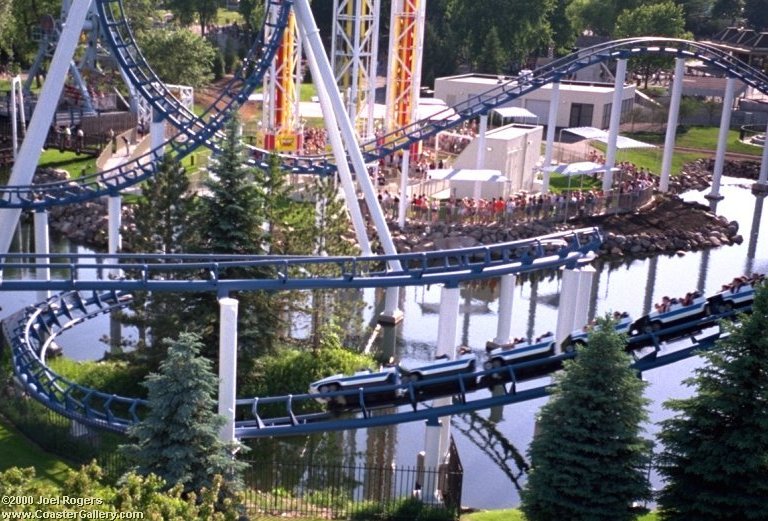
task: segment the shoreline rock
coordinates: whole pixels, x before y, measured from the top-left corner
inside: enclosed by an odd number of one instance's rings
[[[467,224],[421,223],[409,224],[405,230],[393,229],[393,241],[398,252],[406,253],[470,247],[519,240],[585,226],[600,226],[605,234],[605,240],[597,255],[607,260],[622,258],[640,258],[660,254],[674,255],[679,253],[741,243],[744,238],[738,234],[739,223],[712,214],[706,206],[683,201],[675,196],[658,196],[653,204],[639,213],[633,213],[595,217],[561,223],[522,222],[509,225],[495,223],[485,224]]]
[[[585,226],[601,226],[607,239],[597,254],[605,259],[640,258],[658,254],[672,254],[741,243],[744,238],[738,234],[739,223],[711,214],[706,206],[684,202],[676,196],[657,195],[653,204],[639,212],[574,220],[565,223],[520,222],[508,225],[498,223],[482,224],[411,223],[402,231],[393,223],[389,223],[397,251],[404,253],[463,248],[519,240]],[[103,198],[78,204],[55,206],[50,209],[50,228],[75,243],[105,250],[107,245],[107,203]],[[675,190],[706,189],[711,179],[711,160],[703,159],[686,165],[686,170],[673,185]],[[61,182],[69,179],[66,170],[46,169],[37,171],[35,183]],[[122,229],[129,229],[134,221],[130,206],[123,206]],[[375,231],[371,227],[368,234],[375,239]],[[755,168],[751,166],[739,170],[749,172]]]

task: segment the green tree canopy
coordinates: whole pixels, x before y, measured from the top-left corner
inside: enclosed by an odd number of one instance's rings
[[[670,0],[666,0],[660,3],[645,4],[635,8],[623,11],[619,16],[616,22],[615,37],[620,38],[639,36],[662,36],[680,38],[689,38],[693,37],[685,29],[686,22],[682,6],[675,3]],[[630,68],[639,74],[644,78],[645,88],[647,88],[650,77],[661,69],[669,68],[671,64],[671,58],[655,56],[645,56],[630,60]]]
[[[631,521],[635,516],[629,509],[632,501],[650,498],[650,486],[646,478],[646,470],[649,459],[650,443],[640,436],[642,422],[647,420],[647,401],[643,396],[645,384],[630,367],[630,357],[624,352],[625,338],[614,331],[614,323],[606,317],[598,321],[598,325],[590,336],[588,345],[580,349],[576,359],[566,363],[563,373],[555,376],[555,385],[549,401],[541,410],[537,433],[529,448],[531,467],[526,486],[522,493],[522,508],[529,521],[567,520],[572,521]]]
[[[768,27],[768,0],[745,0],[744,5],[743,13],[748,25],[757,31],[765,31]]]
[[[145,475],[155,474],[165,481],[168,487],[179,485],[187,491],[213,486],[213,475],[220,474],[226,476],[230,485],[238,484],[237,472],[245,465],[234,460],[228,447],[219,439],[219,430],[225,420],[216,414],[216,402],[214,398],[217,392],[218,379],[211,369],[212,363],[199,355],[201,344],[199,336],[189,333],[181,333],[177,341],[168,340],[167,358],[160,364],[159,372],[150,374],[145,380],[144,385],[148,391],[148,413],[144,419],[130,428],[128,434],[134,440],[133,444],[123,446],[124,452],[135,461],[138,473]]]
[[[207,40],[186,29],[178,29],[170,30],[166,29],[152,29],[142,33],[137,37],[139,45],[145,57],[159,77],[166,83],[186,85],[198,88],[210,82],[212,77],[213,63],[216,50]]]
[[[525,58],[534,51],[548,46],[550,42],[550,29],[548,17],[554,7],[554,0],[453,0],[448,6],[447,14],[449,22],[453,28],[455,38],[453,42],[457,53],[465,63],[475,66],[486,51],[487,35],[494,27],[502,43],[502,53],[499,57],[500,62],[518,67],[522,66]]]
[[[694,389],[696,394],[690,398],[668,401],[665,406],[675,412],[675,416],[663,422],[660,436],[664,449],[658,460],[659,469],[667,484],[658,497],[661,518],[667,521],[702,519],[717,521],[743,521],[768,519],[768,384],[768,288],[764,285],[757,290],[751,317],[742,317],[741,324],[722,324],[730,336],[719,341],[713,350],[701,353],[705,362],[686,383]]]

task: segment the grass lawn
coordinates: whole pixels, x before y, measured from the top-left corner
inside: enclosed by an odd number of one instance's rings
[[[510,509],[508,510],[497,510],[478,512],[461,516],[461,521],[525,521],[525,518],[519,510],[515,509]],[[656,521],[657,517],[655,513],[650,513],[637,518],[637,521]]]
[[[638,168],[643,167],[658,175],[661,173],[662,151],[658,149],[626,149],[617,151],[616,158],[616,162],[628,161],[635,164]],[[701,153],[675,152],[672,158],[671,172],[673,176],[679,174],[684,164],[693,161],[702,157]],[[591,145],[605,154],[606,150],[606,146],[602,143],[594,143]]]
[[[676,146],[706,150],[711,150],[713,154],[717,147],[718,127],[690,127],[676,136]],[[644,167],[660,175],[663,152],[659,147],[655,149],[633,149],[617,150],[616,161],[629,161],[640,167]],[[737,153],[754,155],[758,161],[762,153],[762,148],[744,144],[738,140],[739,135],[738,131],[732,130],[728,134],[727,151]],[[671,171],[672,175],[677,175],[685,163],[693,161],[702,157],[701,153],[689,152],[677,152],[673,154]],[[637,132],[622,135],[643,141],[659,145],[663,145],[665,137],[664,133],[654,132]],[[591,145],[605,153],[606,148],[605,144],[593,142]]]
[[[6,420],[0,417],[0,453],[2,457],[0,461],[0,472],[12,467],[35,467],[37,479],[52,485],[63,486],[66,475],[70,467],[55,456],[44,451],[24,437],[6,422]]]
[[[69,151],[61,152],[57,149],[49,148],[42,152],[38,164],[39,168],[54,168],[67,170],[72,178],[79,177],[83,171],[87,174],[96,173],[96,159],[87,155],[80,155]]]
[[[676,146],[710,150],[715,151],[717,147],[717,142],[719,130],[717,127],[690,127],[679,132],[675,142]],[[739,141],[739,132],[735,130],[730,130],[728,134],[727,143],[727,151],[737,153],[753,155],[760,157],[762,153],[762,148],[755,146],[746,144]],[[635,139],[660,145],[664,144],[665,134],[658,132],[639,132],[626,135]]]

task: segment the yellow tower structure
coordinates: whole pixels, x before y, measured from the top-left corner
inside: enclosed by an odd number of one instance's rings
[[[293,12],[291,12],[274,60],[265,77],[264,84],[263,117],[263,147],[278,152],[301,152],[303,131],[299,119],[299,96],[301,81],[301,43]],[[267,16],[277,17],[277,8],[273,5],[272,11]]]

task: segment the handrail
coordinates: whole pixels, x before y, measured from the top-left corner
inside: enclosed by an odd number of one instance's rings
[[[409,147],[411,143],[425,139],[460,124],[585,67],[608,60],[652,54],[699,59],[746,83],[762,93],[768,94],[768,76],[712,45],[679,39],[650,37],[640,37],[607,42],[558,59],[533,71],[524,77],[507,81],[427,119],[423,119],[360,145],[365,159],[372,161]],[[131,50],[119,54],[135,73],[134,79],[143,86],[151,100],[167,112],[168,120],[184,129],[163,145],[174,155],[182,158],[200,145],[214,146],[214,137],[237,104],[243,102],[250,88],[260,81],[277,45],[274,35],[282,31],[282,21],[275,25],[273,38],[265,45],[260,61],[247,65],[241,74],[251,73],[226,89],[221,98],[227,100],[204,126],[197,120],[192,120],[173,102],[165,98],[161,84],[149,67],[145,67],[137,48],[127,43]],[[163,151],[156,149],[110,171],[63,182],[35,185],[0,187],[0,208],[41,208],[92,199],[124,190],[156,174],[156,160],[161,157]],[[294,173],[327,174],[335,169],[328,156],[301,156],[279,155],[282,167]],[[121,26],[124,22],[104,6],[120,6],[120,0],[99,0],[100,11],[109,22]],[[249,161],[254,165],[266,167],[267,152],[261,151],[262,158]],[[279,11],[287,16],[287,0]],[[438,119],[450,115],[459,115],[451,119]]]

